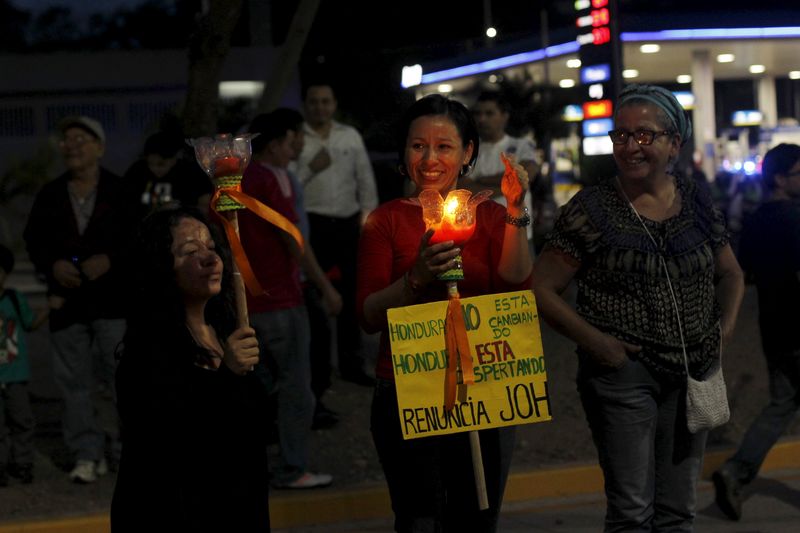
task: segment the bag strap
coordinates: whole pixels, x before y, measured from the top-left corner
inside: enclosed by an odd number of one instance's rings
[[[676,316],[681,343],[684,365],[686,372],[687,379],[690,377],[688,363],[688,359],[683,331],[683,325],[680,314],[677,300],[663,253],[657,252],[660,260],[660,263],[663,268]],[[654,245],[656,250],[661,249],[647,227],[642,218],[622,188],[618,175],[616,181],[619,190],[627,202],[631,210],[640,223],[650,240]],[[722,361],[721,342],[720,336],[720,355],[719,353],[720,366]]]

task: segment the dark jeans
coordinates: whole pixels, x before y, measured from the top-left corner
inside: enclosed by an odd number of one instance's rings
[[[308,352],[309,337],[308,314],[304,306],[250,314],[251,326],[257,331],[263,358],[272,357],[276,367],[277,395],[278,404],[277,419],[281,463],[276,469],[278,481],[292,481],[306,471],[308,465],[309,447],[314,406],[314,399],[310,386],[310,360]],[[264,368],[256,370],[263,376]]]
[[[800,350],[789,352],[766,353],[768,366],[770,401],[749,427],[736,454],[726,462],[725,468],[742,484],[750,483],[756,476],[768,452],[794,419],[800,406]]]
[[[0,468],[8,463],[25,464],[32,464],[34,457],[34,445],[33,447],[35,422],[29,398],[27,382],[15,382],[11,383],[0,383]]]
[[[692,532],[696,501],[696,484],[701,468],[707,432],[692,434],[688,431],[685,413],[685,386],[658,379],[639,361],[631,359],[618,369],[602,368],[582,357],[578,380],[578,387],[604,475],[607,504],[605,532],[632,531],[651,532],[655,531]]]
[[[310,328],[313,333],[310,338],[311,388],[316,399],[320,400],[325,392],[331,385],[331,338],[329,328],[329,318],[322,304],[322,297],[318,289],[309,283],[304,289],[304,297],[309,319]]]
[[[64,398],[64,412],[62,418],[63,431],[65,443],[77,460],[87,460],[98,461],[104,457],[105,439],[107,434],[111,440],[112,456],[117,458],[119,453],[119,427],[115,405],[114,378],[116,363],[114,354],[125,333],[126,325],[124,319],[97,319],[87,323],[76,323],[62,329],[51,331],[50,337],[53,350],[53,378]],[[95,342],[98,352],[97,360],[93,359],[92,347]]]
[[[515,427],[479,431],[489,504],[489,510],[479,511],[468,435],[464,433],[407,440],[402,439],[395,386],[393,382],[378,380],[372,404],[371,427],[374,442],[386,477],[395,516],[395,531],[403,533],[464,532],[478,533],[495,532],[514,445]]]
[[[322,270],[327,272],[337,266],[341,277],[331,281],[342,297],[343,306],[336,320],[336,333],[339,370],[343,375],[363,371],[363,360],[360,352],[361,344],[361,330],[357,321],[355,299],[358,244],[360,232],[360,213],[347,218],[330,217],[308,213],[311,243]],[[328,327],[326,322],[312,324],[312,335],[315,336]]]

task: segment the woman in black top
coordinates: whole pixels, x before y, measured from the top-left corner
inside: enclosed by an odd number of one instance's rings
[[[112,531],[145,531],[157,522],[166,531],[269,531],[268,476],[264,405],[260,384],[249,370],[258,360],[258,347],[254,332],[250,327],[236,329],[231,294],[229,259],[224,242],[213,235],[198,212],[184,208],[171,208],[153,213],[143,222],[135,253],[137,281],[135,299],[117,373],[118,407],[122,423],[123,449],[111,510]]]

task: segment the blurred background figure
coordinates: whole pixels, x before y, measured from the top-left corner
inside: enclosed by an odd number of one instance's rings
[[[487,91],[479,95],[471,111],[479,134],[481,144],[477,159],[472,170],[459,179],[458,186],[475,192],[488,188],[493,190],[495,200],[505,206],[505,199],[500,188],[505,169],[499,153],[513,156],[525,169],[532,183],[538,173],[540,167],[536,162],[536,145],[531,139],[510,136],[506,131],[511,110],[507,101],[499,92]],[[525,207],[529,213],[533,214],[532,197],[530,189],[525,196]],[[532,225],[527,228],[528,241],[533,238]]]
[[[304,189],[305,204],[310,226],[311,242],[323,271],[328,272],[343,300],[342,311],[336,320],[336,342],[339,371],[342,379],[370,387],[375,380],[365,373],[361,342],[361,332],[355,315],[356,261],[358,242],[361,226],[367,215],[378,203],[377,192],[372,167],[361,135],[353,128],[334,120],[337,104],[332,86],[326,82],[315,82],[306,87],[303,94],[306,124],[304,129],[305,145],[296,163],[296,174]]]
[[[126,193],[126,201],[135,212],[136,220],[140,220],[150,212],[160,206],[173,202],[178,202],[182,205],[207,209],[212,191],[211,182],[194,159],[184,157],[186,144],[181,136],[165,132],[158,132],[148,137],[145,142],[141,158],[132,164],[125,174],[123,180]]]
[[[800,146],[793,144],[780,144],[766,153],[762,166],[763,181],[771,196],[745,224],[741,242],[740,261],[749,279],[755,282],[758,293],[761,339],[769,373],[770,402],[748,428],[737,451],[713,476],[717,504],[730,519],[739,520],[742,515],[743,488],[755,478],[768,452],[794,419],[800,404],[800,336],[797,332],[800,316],[798,305],[800,298]]]
[[[28,386],[31,376],[28,352],[27,332],[37,329],[47,318],[49,310],[37,312],[32,311],[25,295],[14,289],[6,288],[6,280],[13,270],[15,262],[14,254],[6,247],[0,244],[0,487],[7,486],[9,475],[18,479],[24,484],[33,483],[34,449],[33,445],[35,420],[31,407]]]
[[[46,281],[50,308],[50,337],[54,352],[54,379],[64,399],[63,430],[65,442],[76,462],[69,476],[74,482],[91,483],[108,470],[105,454],[105,433],[111,438],[111,459],[116,463],[119,451],[114,392],[115,350],[125,332],[124,254],[130,233],[120,178],[99,165],[105,150],[105,133],[101,124],[90,117],[77,116],[63,119],[59,125],[59,146],[67,171],[44,186],[36,196],[24,233],[28,254],[37,271]],[[104,432],[100,422],[101,415],[108,421]],[[93,355],[93,345],[97,351],[97,359]]]
[[[242,242],[255,274],[266,293],[260,295],[247,294],[251,323],[262,341],[264,356],[257,370],[268,390],[274,388],[277,392],[277,419],[281,464],[276,467],[273,484],[276,488],[312,488],[330,485],[332,476],[309,471],[309,442],[314,410],[314,397],[312,392],[309,349],[311,333],[300,281],[301,265],[310,276],[332,291],[330,284],[316,263],[311,264],[312,253],[304,252],[290,234],[248,211],[244,211],[238,216]],[[294,208],[295,198],[287,168],[295,153],[293,144],[294,132],[291,125],[269,114],[256,116],[250,126],[250,132],[259,134],[252,139],[253,159],[244,172],[242,191],[273,209],[296,225],[300,220]]]
[[[332,350],[329,323],[330,317],[338,315],[342,307],[342,298],[318,263],[311,242],[308,216],[305,209],[303,188],[290,166],[287,172],[295,197],[295,211],[298,216],[298,227],[303,235],[306,245],[303,264],[302,288],[312,334],[310,341],[311,375],[311,387],[315,397],[315,405],[312,429],[324,429],[334,426],[338,421],[338,414],[326,406],[321,399],[331,385],[331,360]],[[273,120],[295,133],[291,143],[293,153],[292,160],[297,161],[305,144],[304,119],[298,110],[287,108],[279,108],[270,113]]]

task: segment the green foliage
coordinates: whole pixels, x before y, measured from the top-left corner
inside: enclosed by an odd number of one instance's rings
[[[131,7],[121,7],[109,13],[98,11],[90,15],[85,26],[78,21],[70,8],[57,3],[39,14],[34,19],[29,13],[21,12],[17,17],[17,31],[25,31],[29,45],[28,50],[43,51],[129,49],[157,49],[186,47],[191,33],[194,29],[197,4],[191,0],[149,0]],[[0,15],[4,14],[4,0],[0,0]],[[3,21],[2,28],[11,26]]]
[[[23,195],[35,194],[45,182],[49,181],[51,168],[56,160],[56,150],[48,143],[44,143],[39,146],[31,157],[23,159],[16,159],[11,161],[4,173],[0,174],[0,206],[5,206],[12,203],[15,199]]]
[[[30,14],[16,8],[7,0],[0,0],[0,50],[14,52],[23,50],[26,46],[24,29],[30,18]]]

